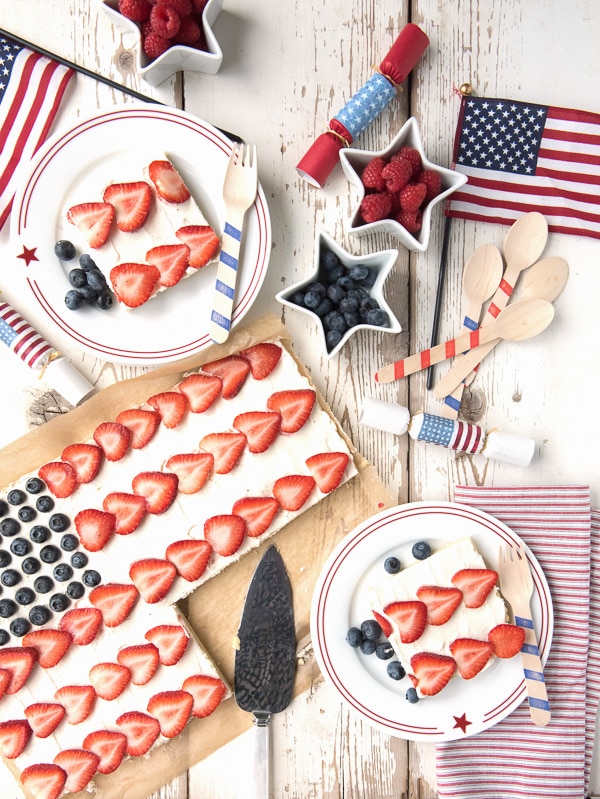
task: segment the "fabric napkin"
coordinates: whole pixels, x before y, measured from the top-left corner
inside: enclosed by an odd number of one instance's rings
[[[528,544],[543,570],[549,585],[554,607],[554,633],[545,673],[552,718],[546,727],[537,727],[530,721],[527,700],[494,727],[471,737],[438,745],[436,753],[438,792],[440,799],[524,799],[584,799],[590,775],[596,713],[600,688],[600,588],[592,576],[600,574],[600,512],[591,510],[589,486],[555,486],[484,488],[458,486],[454,497],[458,503],[474,506],[502,521]]]

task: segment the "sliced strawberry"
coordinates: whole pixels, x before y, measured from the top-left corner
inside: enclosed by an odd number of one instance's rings
[[[438,654],[426,652],[419,652],[412,656],[411,661],[411,666],[417,681],[417,686],[423,695],[430,696],[437,694],[445,687],[453,675],[456,669],[456,664],[453,658]]]
[[[66,715],[65,709],[60,703],[44,702],[39,702],[32,704],[25,708],[24,713],[35,736],[39,738],[45,738],[52,734]]]
[[[239,432],[223,432],[221,433],[211,433],[202,438],[199,445],[201,449],[212,454],[214,459],[213,469],[216,474],[225,474],[229,472],[234,468],[246,446],[246,439],[245,435]]]
[[[161,417],[161,421],[166,428],[171,429],[177,427],[184,418],[189,408],[188,398],[180,391],[167,391],[154,395],[147,400],[148,404],[157,410]]]
[[[293,474],[284,476],[276,480],[273,487],[273,494],[282,509],[290,511],[297,511],[303,506],[314,489],[316,484],[314,478],[310,475]]]
[[[153,745],[160,734],[160,725],[158,721],[155,717],[140,711],[127,711],[117,718],[115,723],[125,735],[127,739],[127,754],[131,757],[137,757],[145,755]]]
[[[103,452],[108,461],[118,461],[124,456],[129,448],[131,441],[131,431],[127,428],[115,422],[103,422],[98,425],[93,434],[94,439]]]
[[[116,422],[131,430],[131,447],[135,449],[142,449],[153,438],[160,424],[161,420],[160,414],[156,411],[147,410],[139,408],[130,408],[119,413],[116,418]]]
[[[152,198],[152,191],[148,183],[144,181],[128,182],[108,185],[103,194],[103,201],[109,203],[114,207],[117,227],[123,232],[132,232],[142,227],[145,223],[150,210]]]
[[[110,203],[90,202],[76,205],[68,209],[66,216],[68,221],[77,227],[92,249],[97,249],[104,245],[108,239],[115,216],[115,209]]]
[[[524,628],[511,624],[506,623],[497,625],[489,631],[488,638],[489,642],[493,645],[495,655],[500,658],[510,658],[520,652],[523,646],[525,638],[525,632]]]
[[[184,453],[171,456],[165,463],[165,468],[175,473],[178,478],[178,490],[184,494],[193,494],[200,490],[206,482],[212,472],[214,463],[214,456],[208,452],[197,452],[193,453]]]
[[[78,485],[77,474],[73,466],[65,462],[57,461],[47,463],[38,470],[38,475],[45,483],[54,496],[58,498],[64,498],[69,496],[74,492]]]
[[[178,476],[173,473],[149,471],[140,473],[133,478],[132,484],[133,492],[146,498],[148,512],[155,514],[162,514],[170,507],[176,497],[178,486]]]
[[[275,440],[281,428],[281,417],[279,413],[271,411],[249,411],[240,414],[235,417],[233,423],[233,427],[243,433],[247,439],[249,451],[253,453],[261,453],[267,450]]]
[[[194,582],[200,578],[204,572],[212,554],[212,548],[208,541],[202,540],[185,539],[173,542],[167,547],[165,555],[168,560],[173,563],[177,571],[178,576],[190,582]]]
[[[68,724],[75,725],[81,723],[89,716],[93,709],[96,699],[96,693],[93,687],[89,685],[67,685],[58,689],[54,695],[55,700],[63,706],[66,712],[66,716]]]
[[[152,605],[164,598],[168,593],[177,574],[175,566],[170,561],[157,558],[148,558],[132,562],[129,571],[130,577],[145,602]]]
[[[187,245],[183,244],[160,245],[152,248],[146,253],[146,261],[156,267],[160,273],[159,282],[162,287],[170,287],[176,285],[183,277],[188,267],[188,259],[191,251]]]
[[[110,280],[118,300],[130,308],[135,308],[144,304],[153,294],[160,278],[160,273],[156,266],[150,264],[132,263],[121,263],[112,268],[110,272]]]
[[[266,378],[273,370],[281,358],[282,350],[280,346],[276,344],[268,342],[263,342],[240,351],[239,355],[249,360],[252,375],[255,380],[261,380]]]
[[[269,527],[279,508],[279,503],[274,497],[264,496],[266,497],[259,496],[255,497],[244,497],[236,501],[232,508],[232,513],[242,517],[246,523],[246,532],[249,537],[258,537],[264,533]]]
[[[96,754],[90,751],[82,749],[65,749],[58,753],[53,762],[67,773],[67,780],[65,786],[66,791],[70,793],[75,793],[85,788],[97,771],[100,759]]]
[[[139,596],[137,589],[134,585],[111,583],[99,585],[89,593],[89,601],[102,612],[104,624],[108,627],[115,627],[121,624],[129,615]]]
[[[5,689],[4,693],[9,695],[17,693],[27,681],[38,658],[38,650],[32,647],[19,646],[17,647],[9,647],[0,649],[0,668],[9,672],[11,676],[10,682]]]
[[[216,677],[209,675],[200,674],[188,677],[183,683],[182,689],[192,695],[193,699],[192,715],[199,718],[205,718],[214,712],[222,700],[226,693],[226,687],[222,680]]]
[[[217,554],[228,557],[232,555],[238,550],[242,543],[246,532],[246,524],[244,519],[240,516],[232,514],[222,514],[210,517],[204,522],[204,536]]]
[[[372,614],[376,621],[380,624],[383,634],[384,635],[389,638],[393,632],[393,628],[389,620],[380,613],[372,609]]]
[[[102,450],[99,446],[85,443],[77,443],[79,444],[68,445],[63,451],[60,458],[71,465],[75,471],[78,483],[89,483],[96,477],[103,459],[103,454]]]
[[[267,400],[267,407],[271,410],[279,412],[282,417],[281,431],[287,433],[293,433],[299,431],[307,421],[312,411],[316,398],[315,390],[309,389],[299,389],[295,390],[284,390],[273,393]]]
[[[9,687],[12,677],[11,673],[6,669],[0,667],[0,698],[6,693],[6,689]]]
[[[67,779],[67,774],[61,767],[55,764],[43,763],[38,763],[27,766],[21,773],[20,778],[21,783],[30,793],[36,799],[57,799],[63,792]]]
[[[32,733],[32,729],[26,719],[15,719],[0,722],[0,754],[8,759],[13,759],[19,756],[23,752],[30,740]]]
[[[188,265],[194,268],[201,268],[210,262],[218,251],[220,244],[219,238],[213,229],[208,225],[191,225],[179,228],[176,232],[177,238],[189,247],[190,252],[188,260]]]
[[[495,571],[488,569],[471,569],[469,568],[460,570],[451,578],[451,582],[462,591],[464,604],[468,608],[477,608],[482,606],[490,593],[496,585],[498,581],[498,575]]]
[[[404,643],[411,643],[419,639],[425,629],[427,622],[427,607],[423,602],[416,600],[406,600],[393,602],[387,605],[383,610],[384,614],[390,619],[397,630],[401,640]]]
[[[22,639],[23,646],[35,648],[38,653],[38,664],[44,668],[52,668],[62,659],[69,649],[73,640],[72,635],[68,631],[57,629],[46,628],[28,632]]]
[[[189,720],[194,702],[192,695],[184,690],[162,691],[151,697],[148,703],[147,711],[156,717],[160,725],[161,733],[167,738],[173,738],[180,734]]]
[[[156,645],[159,651],[159,655],[160,663],[165,666],[175,665],[181,658],[185,651],[189,641],[189,636],[185,630],[181,625],[166,625],[162,624],[154,627],[146,632],[145,639]]]
[[[349,455],[344,452],[322,452],[309,457],[306,461],[306,465],[314,478],[318,488],[321,492],[326,494],[331,492],[339,486],[341,482],[349,461]]]
[[[122,492],[112,492],[105,497],[103,501],[103,510],[115,517],[115,522],[114,533],[120,535],[127,535],[135,531],[146,515],[148,511],[146,499],[141,495]]]
[[[107,543],[115,531],[116,520],[113,514],[91,508],[87,508],[76,514],[74,522],[81,544],[87,551],[94,552],[100,551]]]
[[[468,638],[459,638],[451,642],[449,646],[451,652],[456,662],[460,676],[464,679],[471,679],[477,675],[484,667],[494,653],[494,648],[491,642]]]
[[[89,671],[89,679],[91,684],[94,688],[98,697],[108,701],[114,700],[125,690],[131,679],[131,674],[128,668],[119,663],[107,662],[95,664]]]
[[[194,373],[184,378],[179,384],[178,388],[187,399],[189,403],[190,410],[194,413],[201,413],[207,410],[220,395],[222,390],[223,382],[219,376],[200,373]]]
[[[422,586],[418,588],[416,593],[419,600],[425,603],[427,607],[428,617],[428,623],[435,626],[439,626],[446,623],[454,613],[462,601],[462,592],[457,588],[437,586]]]
[[[88,734],[83,741],[83,748],[94,753],[98,756],[99,760],[97,767],[97,771],[102,774],[109,774],[115,771],[121,763],[126,753],[127,747],[127,739],[124,733],[115,731],[103,730],[98,730]]]
[[[224,399],[230,399],[236,396],[244,384],[250,372],[250,362],[246,359],[238,355],[231,355],[203,365],[202,369],[205,373],[218,376],[222,379],[222,395]]]
[[[131,674],[131,682],[136,685],[144,685],[152,678],[159,664],[159,652],[157,647],[151,643],[146,643],[125,647],[118,652],[117,657],[118,663],[128,668]]]
[[[165,159],[152,161],[149,165],[148,170],[149,176],[159,196],[168,202],[175,203],[182,203],[187,201],[191,195],[183,179],[171,162]]]
[[[62,615],[59,624],[59,628],[69,633],[72,637],[73,644],[83,646],[90,644],[96,637],[103,622],[102,615],[98,609],[94,607],[82,607],[69,610]]]

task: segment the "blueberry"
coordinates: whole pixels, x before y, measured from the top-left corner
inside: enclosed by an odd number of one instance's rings
[[[419,541],[414,544],[412,548],[412,554],[415,559],[420,560],[424,560],[431,556],[432,552],[430,545],[425,541]]]
[[[342,299],[339,304],[338,310],[343,314],[352,313],[358,311],[359,303],[358,299],[354,296],[350,296],[349,297],[347,293]]]
[[[395,660],[388,663],[387,668],[387,673],[390,678],[396,680],[401,680],[406,674],[405,670],[400,662]]]
[[[41,566],[40,562],[34,557],[26,557],[21,564],[21,568],[24,574],[31,575],[36,573],[40,570]]]
[[[325,249],[321,250],[320,260],[322,265],[326,270],[330,270],[336,267],[340,264],[340,260],[336,253],[331,250]]]
[[[29,553],[31,549],[31,544],[24,538],[18,537],[20,538],[16,538],[11,542],[10,549],[13,554],[19,557],[23,557]]]
[[[37,605],[32,608],[29,613],[29,619],[32,624],[36,626],[41,626],[45,624],[50,620],[51,616],[49,609],[44,606]]]
[[[15,618],[10,624],[9,628],[13,635],[17,637],[22,637],[28,633],[31,626],[28,620],[23,618]]]
[[[38,477],[32,477],[28,479],[25,487],[27,492],[31,494],[38,494],[45,488],[45,483]]]
[[[364,639],[360,646],[360,650],[363,654],[368,655],[372,655],[376,650],[376,645],[375,641],[368,639]]]
[[[347,632],[346,636],[346,640],[350,646],[354,648],[358,648],[361,644],[363,640],[362,634],[359,628],[355,627],[351,627]]]
[[[114,300],[113,296],[111,292],[107,290],[104,290],[99,293],[96,305],[102,310],[109,310],[113,305]]]
[[[379,623],[374,619],[368,619],[363,621],[360,627],[363,638],[368,640],[377,641],[381,637],[382,629]]]
[[[335,305],[339,305],[342,300],[346,297],[346,293],[344,289],[338,283],[334,283],[328,287],[327,292],[327,296]]]
[[[62,536],[60,543],[61,549],[68,552],[71,552],[78,548],[79,542],[78,538],[73,534],[66,534]]]
[[[34,588],[37,593],[44,594],[48,593],[54,588],[54,584],[51,578],[45,575],[43,575],[35,579]]]
[[[9,508],[7,503],[4,499],[0,499],[0,516],[5,516],[8,512]]]
[[[349,270],[349,277],[354,281],[362,282],[367,278],[369,274],[369,270],[367,266],[363,264],[359,264],[352,266]]]
[[[57,546],[51,545],[45,545],[40,551],[40,559],[45,563],[55,563],[60,557],[60,551]]]
[[[53,575],[54,579],[58,582],[64,582],[71,579],[73,572],[72,567],[65,563],[59,563],[53,570]]]
[[[332,350],[339,344],[343,337],[342,333],[336,330],[329,330],[326,334],[326,344],[328,351]]]
[[[87,570],[83,575],[83,582],[85,586],[92,587],[97,586],[101,581],[101,575],[95,570]]]
[[[327,330],[335,330],[343,334],[347,331],[347,326],[345,321],[343,317],[339,312],[335,310],[325,316],[324,323]]]
[[[69,272],[68,277],[69,282],[75,289],[79,289],[86,285],[87,281],[86,273],[83,269],[79,268],[74,268]]]
[[[329,281],[333,283],[337,282],[339,279],[345,275],[345,269],[343,265],[338,262],[335,266],[330,269],[326,270]]]
[[[61,593],[57,593],[52,595],[49,601],[49,607],[52,611],[57,612],[63,612],[68,608],[70,604],[70,600],[66,595]]]
[[[105,277],[101,271],[97,268],[92,268],[83,275],[87,275],[87,284],[99,293],[104,291],[107,287],[107,282]]]
[[[76,251],[73,243],[67,240],[58,240],[54,246],[54,252],[57,257],[61,260],[65,261],[69,261],[75,257]]]
[[[80,569],[85,567],[88,563],[88,556],[84,552],[78,551],[72,554],[70,560],[71,566],[76,569]]]
[[[320,301],[320,304],[313,310],[321,319],[333,310],[333,305],[331,301],[328,297],[326,297]]]
[[[321,294],[311,290],[308,290],[304,296],[304,303],[305,307],[311,310],[315,310],[321,303],[323,298]]]
[[[301,307],[304,307],[304,299],[305,293],[299,290],[291,295],[289,299],[292,303]]]
[[[30,529],[29,536],[32,541],[37,544],[43,544],[49,539],[51,534],[49,529],[43,525],[35,525]]]
[[[7,569],[0,575],[0,581],[4,586],[9,587],[13,587],[18,584],[21,580],[21,575],[17,570],[13,569]]]
[[[21,527],[20,523],[15,519],[11,518],[7,518],[2,520],[0,524],[0,531],[3,535],[7,537],[11,537],[15,535],[20,531]]]
[[[74,600],[80,599],[85,594],[85,588],[80,582],[74,581],[68,584],[66,591],[68,597]]]
[[[19,520],[25,523],[28,523],[34,520],[37,514],[34,508],[30,506],[24,506],[19,509],[17,516]]]
[[[2,646],[9,642],[10,638],[10,637],[9,633],[5,630],[4,629],[0,629],[0,646]]]
[[[398,558],[394,556],[390,556],[385,560],[384,564],[384,568],[387,573],[391,574],[395,574],[399,572],[401,568],[401,564]]]
[[[5,550],[0,550],[0,568],[4,568],[12,562],[12,558],[9,552]]]
[[[66,306],[70,310],[75,311],[80,309],[84,302],[84,298],[79,289],[70,289],[65,295],[64,301]]]
[[[378,658],[382,660],[387,660],[393,656],[394,652],[392,645],[387,641],[381,643],[377,645],[375,653]]]
[[[8,503],[12,505],[19,505],[26,501],[26,496],[25,492],[19,489],[13,489],[8,493],[7,498]]]
[[[419,701],[419,697],[415,688],[411,687],[406,690],[406,699],[409,703],[414,704]]]
[[[10,618],[17,611],[17,605],[12,599],[4,598],[0,600],[0,618]]]
[[[31,588],[25,587],[20,587],[15,593],[15,599],[18,604],[23,605],[27,605],[32,604],[35,600],[36,594]]]
[[[80,267],[86,271],[98,268],[90,254],[85,253],[80,256],[79,261]]]
[[[54,508],[54,499],[48,495],[43,495],[38,498],[36,502],[36,506],[37,510],[44,513],[49,512]]]
[[[335,283],[345,291],[351,290],[351,289],[355,288],[355,284],[353,280],[347,275],[341,275]]]
[[[306,290],[313,292],[317,294],[322,297],[326,296],[327,291],[327,287],[324,282],[320,281],[315,281],[307,286]]]
[[[385,310],[380,308],[375,308],[367,311],[366,316],[366,320],[367,324],[368,324],[380,327],[385,327],[389,326],[389,316]]]
[[[360,317],[358,312],[345,312],[343,315],[345,321],[349,329],[354,327],[360,323]]]
[[[70,525],[70,520],[65,514],[61,513],[56,513],[51,516],[49,520],[49,525],[50,529],[54,532],[64,532]]]

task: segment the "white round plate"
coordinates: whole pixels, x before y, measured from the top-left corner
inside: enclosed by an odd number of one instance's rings
[[[74,312],[65,308],[64,297],[69,287],[66,275],[75,262],[61,263],[54,254],[54,245],[60,238],[70,238],[68,227],[73,230],[61,213],[71,195],[85,183],[102,186],[105,181],[118,179],[119,165],[142,150],[156,158],[165,152],[183,175],[208,222],[221,234],[225,216],[222,188],[232,144],[224,134],[201,120],[181,110],[150,104],[132,104],[97,114],[50,138],[36,155],[24,176],[11,212],[11,242],[19,253],[34,249],[36,260],[28,260],[25,278],[34,299],[64,341],[105,360],[135,364],[161,364],[191,355],[211,344],[208,331],[217,265],[210,265],[136,309],[129,310],[117,302],[109,312],[90,307]],[[271,223],[264,193],[260,185],[256,201],[246,214],[233,321],[237,324],[251,307],[266,275],[271,247]]]
[[[411,684],[407,677],[395,682],[386,674],[386,662],[351,648],[345,640],[347,629],[371,617],[367,588],[382,577],[384,560],[390,555],[395,554],[405,566],[415,561],[410,552],[415,541],[427,540],[434,549],[470,536],[490,568],[495,568],[501,544],[524,545],[533,576],[534,590],[531,604],[542,660],[548,656],[553,630],[553,609],[548,585],[537,560],[520,538],[500,521],[476,509],[453,503],[422,503],[405,504],[382,512],[366,520],[343,539],[328,559],[317,581],[311,608],[311,633],[317,661],[324,676],[349,706],[373,725],[394,736],[411,740],[435,742],[452,740],[479,733],[500,721],[524,700],[526,691],[520,657],[502,660],[495,658],[488,668],[469,681],[455,677],[438,696],[424,698],[412,705],[404,697]]]

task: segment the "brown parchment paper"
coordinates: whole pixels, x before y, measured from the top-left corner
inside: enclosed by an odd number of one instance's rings
[[[351,449],[358,472],[356,476],[253,550],[200,587],[179,604],[195,632],[222,672],[226,680],[233,686],[234,644],[248,586],[257,564],[266,547],[275,542],[282,555],[292,586],[297,641],[302,649],[310,651],[310,607],[315,584],[326,559],[341,539],[362,521],[378,511],[393,505],[393,501],[373,468],[354,448],[338,424],[339,431]],[[97,424],[115,417],[120,410],[143,402],[154,393],[171,388],[185,373],[213,360],[265,340],[277,339],[293,353],[287,330],[275,316],[267,316],[232,333],[226,344],[211,347],[188,359],[164,366],[148,374],[112,385],[87,400],[83,405],[31,432],[0,451],[0,485],[5,486],[47,461],[58,457],[66,445],[90,437]],[[80,799],[144,799],[168,782],[252,726],[252,715],[238,709],[233,697],[222,703],[209,718],[192,720],[181,735],[154,750],[146,757],[127,760],[111,775],[97,775],[92,788],[68,796]],[[294,691],[295,696],[307,690],[320,674],[311,655],[299,658]],[[330,415],[331,411],[317,390],[319,403]]]

